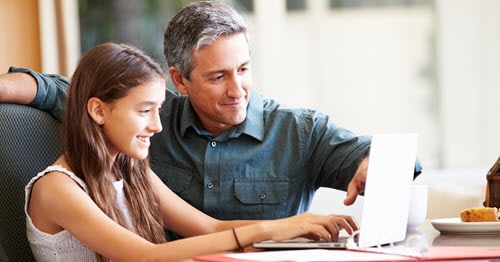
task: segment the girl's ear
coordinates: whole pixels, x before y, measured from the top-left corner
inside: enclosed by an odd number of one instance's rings
[[[183,95],[187,95],[187,87],[186,89],[185,81],[187,81],[177,67],[173,66],[171,66],[168,71],[170,75],[172,81],[179,93],[180,93]]]
[[[103,101],[98,98],[94,97],[93,97],[88,100],[87,105],[87,111],[93,120],[99,125],[104,125],[105,119],[104,110],[106,105]]]

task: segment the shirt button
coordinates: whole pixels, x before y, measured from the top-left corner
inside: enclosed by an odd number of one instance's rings
[[[207,187],[208,189],[212,189],[214,186],[215,185],[211,182],[209,182],[208,184],[207,182]]]
[[[259,196],[260,199],[263,200],[267,197],[266,193],[260,193]]]
[[[211,147],[216,147],[217,143],[215,141],[211,141],[211,144],[210,142]]]

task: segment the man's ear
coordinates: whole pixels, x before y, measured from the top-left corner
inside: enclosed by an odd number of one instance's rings
[[[94,97],[91,97],[87,102],[87,111],[92,119],[99,125],[103,125],[105,122],[105,116],[104,112],[106,105],[103,101],[98,98]]]
[[[185,81],[187,81],[177,67],[173,66],[171,66],[168,71],[170,75],[172,81],[179,93],[180,93],[183,95],[187,95],[187,88],[185,84]]]

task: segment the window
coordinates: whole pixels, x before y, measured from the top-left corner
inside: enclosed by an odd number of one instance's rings
[[[430,4],[430,0],[329,0],[329,7],[333,9],[352,8],[376,7],[399,6],[406,6],[425,5]]]
[[[304,11],[306,8],[305,0],[287,0],[286,3],[286,7],[287,11]]]

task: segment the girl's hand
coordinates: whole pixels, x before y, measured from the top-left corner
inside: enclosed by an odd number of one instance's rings
[[[321,215],[309,213],[305,213],[282,219],[263,222],[267,224],[270,234],[271,234],[270,239],[277,241],[281,241],[297,237],[305,237],[313,239],[322,239],[328,241],[337,239],[339,234],[340,230],[344,229],[350,234],[359,229],[359,227],[356,221],[353,217],[345,215]]]

